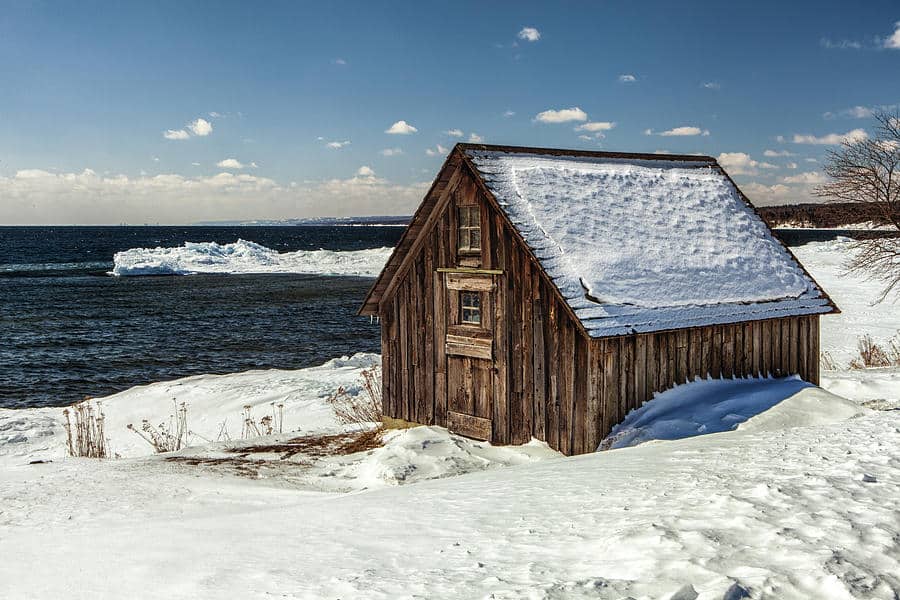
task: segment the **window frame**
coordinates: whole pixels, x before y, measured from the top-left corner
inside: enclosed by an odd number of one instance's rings
[[[457,207],[457,250],[460,255],[480,255],[482,250],[482,245],[481,206],[477,205],[466,205]],[[477,246],[472,246],[473,234],[478,238]]]
[[[483,328],[484,322],[483,318],[484,298],[481,292],[463,290],[459,292],[459,309],[458,320],[461,325],[471,326]],[[477,320],[472,320],[473,316],[477,316]],[[474,303],[470,300],[466,300],[474,298]],[[469,316],[467,319],[467,312]]]

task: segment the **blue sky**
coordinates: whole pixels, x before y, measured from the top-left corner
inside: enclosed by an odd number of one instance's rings
[[[848,2],[533,2],[264,2],[32,2],[17,0],[0,4],[0,224],[162,222],[411,212],[454,142],[472,139],[494,143],[633,151],[697,152],[717,156],[757,204],[805,201],[821,174],[821,157],[844,134],[861,135],[871,127],[870,109],[900,105],[900,3],[870,0],[864,10]]]

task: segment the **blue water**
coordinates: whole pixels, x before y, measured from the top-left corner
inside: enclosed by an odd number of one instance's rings
[[[403,229],[396,227],[0,227],[0,407],[67,405],[86,396],[102,396],[142,384],[200,373],[227,373],[251,369],[298,368],[314,365],[338,355],[379,349],[379,327],[354,314],[373,280],[368,278],[301,275],[201,275],[118,278],[109,276],[113,253],[135,247],[180,246],[186,241],[229,243],[242,238],[282,252],[313,249],[356,250],[395,245]]]

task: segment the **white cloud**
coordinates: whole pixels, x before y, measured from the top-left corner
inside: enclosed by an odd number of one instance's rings
[[[699,135],[704,136],[709,136],[709,131],[695,126],[681,126],[660,133],[657,135],[664,136],[695,136]]]
[[[798,144],[827,145],[838,145],[845,141],[854,142],[865,140],[868,136],[864,129],[858,128],[843,134],[832,133],[821,136],[817,136],[808,134],[795,134],[792,139],[793,143]]]
[[[218,162],[217,165],[219,168],[230,169],[242,169],[246,166],[240,162],[234,158],[228,158]]]
[[[863,119],[871,118],[878,112],[890,112],[896,110],[900,104],[885,104],[870,107],[859,105],[843,109],[836,112],[827,112],[823,114],[823,118],[828,119],[842,118]]]
[[[590,137],[592,136],[582,134],[578,136],[579,139],[587,141],[593,141],[594,138]]]
[[[470,143],[481,143],[484,141],[482,136],[481,136],[476,133],[472,132],[469,136],[468,141]]]
[[[178,130],[166,130],[163,134],[164,138],[170,140],[185,140],[190,137],[187,131],[182,129]]]
[[[198,162],[191,162],[192,166],[200,166],[200,163]]]
[[[430,183],[420,182],[402,185],[372,176],[356,175],[348,179],[337,179],[282,185],[271,179],[243,173],[222,172],[215,175],[190,177],[178,174],[132,177],[124,175],[102,176],[89,169],[76,173],[54,173],[39,169],[24,169],[9,177],[0,176],[0,222],[11,224],[107,224],[125,222],[155,222],[174,224],[213,220],[275,219],[302,216],[409,214],[418,204]]]
[[[862,48],[862,44],[857,41],[842,39],[844,40],[832,40],[828,38],[821,38],[820,43],[824,48],[833,49],[858,49]]]
[[[649,128],[644,130],[643,134],[647,136],[653,135],[653,130]]]
[[[806,162],[813,163],[817,163],[818,161],[818,159],[814,158],[805,158],[804,161]]]
[[[900,49],[900,21],[895,23],[895,30],[891,36],[883,40],[883,47],[890,49]]]
[[[415,127],[409,124],[404,120],[400,120],[391,125],[384,133],[398,135],[407,135],[415,133],[418,131]]]
[[[342,141],[332,141],[327,143],[326,146],[333,149],[339,149],[351,144],[351,140],[346,140]]]
[[[798,164],[795,162],[790,162],[785,165],[786,169],[794,170],[798,168]]]
[[[356,175],[363,177],[375,177],[375,171],[371,167],[367,166],[361,166],[357,171]]]
[[[713,82],[711,81],[709,82],[705,82],[701,84],[701,87],[706,89],[710,89],[717,90],[721,88],[721,84],[717,82]]]
[[[429,156],[442,156],[446,155],[449,151],[448,149],[439,144],[437,144],[435,148],[429,148],[425,150],[425,154]]]
[[[574,121],[587,121],[587,115],[583,110],[578,107],[571,107],[571,108],[555,110],[551,109],[540,112],[535,116],[534,120],[543,123],[560,123]]]
[[[717,159],[718,163],[732,175],[751,174],[755,174],[758,162],[752,159],[748,154],[742,152],[720,153]]]
[[[460,138],[464,136],[464,132],[462,130],[458,129],[452,129],[445,131],[445,134],[449,136],[454,137]]]
[[[514,111],[510,110],[506,110],[503,114],[504,119],[505,118],[509,118],[515,115],[516,114]]]
[[[584,131],[593,133],[611,130],[616,126],[616,122],[588,122],[574,128],[577,131]]]
[[[214,111],[211,111],[206,114],[212,118],[220,118],[224,116],[224,115],[218,112]]]
[[[213,131],[213,127],[209,122],[202,118],[199,118],[189,124],[188,127],[194,135],[202,137],[208,136]]]
[[[764,156],[772,158],[777,157],[787,157],[794,156],[794,154],[790,152],[785,150],[779,151],[772,150],[770,149],[766,149],[763,154]]]
[[[380,151],[380,154],[386,157],[397,156],[403,154],[402,148],[397,147],[387,148]]]
[[[786,176],[781,180],[785,183],[795,183],[811,185],[818,185],[826,183],[829,181],[828,177],[822,173],[817,171],[805,172],[790,176]]]
[[[341,58],[334,58],[332,62],[333,64],[342,66],[347,65],[347,61],[345,59]]]
[[[625,83],[631,83],[636,82],[636,78],[634,75],[630,74],[623,74],[618,77],[618,81]]]
[[[520,39],[530,42],[535,42],[540,40],[541,36],[540,32],[536,28],[530,27],[524,27],[518,32],[517,37]]]

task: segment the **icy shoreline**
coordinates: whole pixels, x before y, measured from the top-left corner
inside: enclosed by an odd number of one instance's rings
[[[204,273],[235,274],[290,273],[298,274],[343,275],[369,277],[376,277],[390,255],[392,248],[381,248],[351,251],[314,250],[282,253],[253,242],[240,239],[233,243],[221,244],[213,242],[188,242],[179,247],[135,248],[114,254],[113,276],[187,275]]]

